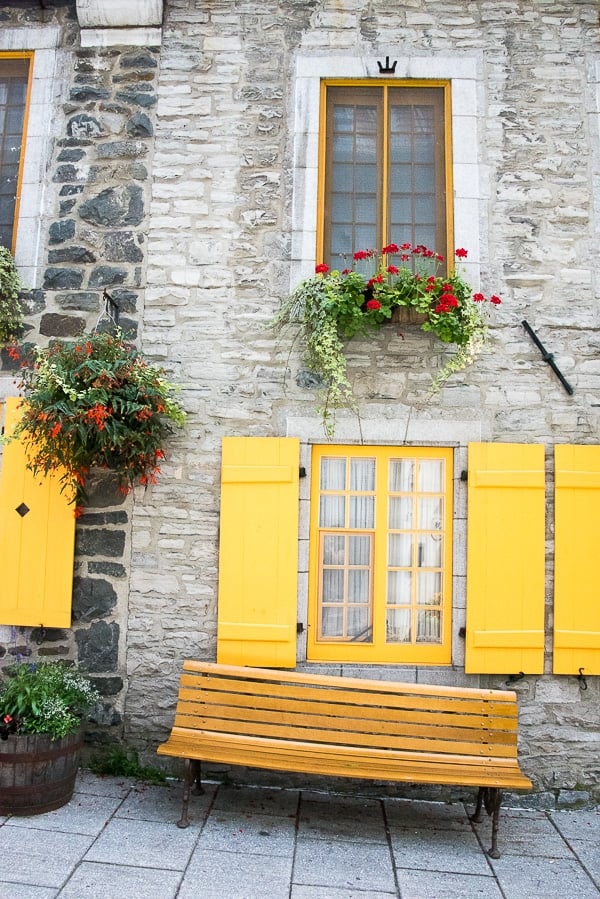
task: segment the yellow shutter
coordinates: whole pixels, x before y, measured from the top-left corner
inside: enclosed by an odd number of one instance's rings
[[[505,444],[470,444],[469,451],[468,497],[466,673],[542,673],[544,656],[545,493],[544,464],[544,447],[540,445]]]
[[[61,493],[57,476],[34,476],[26,466],[26,455],[22,441],[16,440],[4,445],[0,478],[0,569],[2,576],[0,591],[0,624],[70,628],[73,573],[75,522],[74,509],[66,493]],[[5,408],[5,433],[10,434],[19,416],[18,406],[22,400],[7,397]]]
[[[296,667],[299,483],[299,440],[294,438],[253,438],[229,437],[223,439],[221,502],[217,658],[219,663],[277,667]]]
[[[563,445],[555,447],[555,568],[554,591],[554,674],[577,674],[581,667],[583,675],[600,674],[600,605],[598,563],[600,524],[600,445]]]

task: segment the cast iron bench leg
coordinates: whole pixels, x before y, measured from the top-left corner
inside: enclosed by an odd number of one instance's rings
[[[191,791],[194,795],[199,795],[204,793],[201,781],[201,765],[199,761],[190,759],[185,759],[185,773],[183,793],[182,812],[181,818],[177,823],[178,828],[186,828],[189,826],[188,811],[189,800]]]
[[[486,788],[480,787],[478,792],[476,808],[474,814],[470,816],[470,820],[475,823],[479,823],[482,818],[482,806],[484,806],[487,814],[492,816],[492,843],[488,853],[491,858],[496,859],[500,858],[500,853],[497,844],[497,840],[499,825],[499,815],[502,798],[502,790],[495,788]]]

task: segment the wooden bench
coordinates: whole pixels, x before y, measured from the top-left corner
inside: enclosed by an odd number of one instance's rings
[[[502,789],[531,789],[531,782],[520,770],[517,758],[518,711],[515,692],[508,691],[430,686],[221,665],[187,660],[183,666],[174,726],[168,740],[158,747],[157,753],[186,759],[182,815],[177,826],[188,827],[188,806],[191,788],[201,792],[200,761],[214,762],[276,770],[380,780],[459,785],[479,788],[473,821],[481,820],[482,805],[492,817],[491,857],[498,858],[497,835]]]

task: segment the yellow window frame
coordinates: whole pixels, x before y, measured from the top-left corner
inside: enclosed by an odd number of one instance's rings
[[[447,665],[451,663],[452,603],[453,449],[446,447],[315,445],[312,450],[311,514],[310,518],[307,659],[311,661],[328,661],[366,663]],[[444,460],[443,493],[445,498],[441,527],[444,536],[441,581],[441,615],[440,642],[433,643],[417,642],[414,627],[410,642],[386,642],[388,547],[388,535],[392,529],[388,527],[389,483],[389,464],[391,460]],[[319,634],[323,533],[356,534],[367,535],[367,530],[333,529],[319,526],[319,510],[322,491],[320,481],[321,463],[324,458],[342,458],[351,459],[375,459],[374,528],[368,530],[373,546],[370,587],[372,598],[372,642],[355,642],[321,638]],[[413,596],[412,609],[413,619],[416,612],[416,601]]]
[[[439,88],[443,89],[444,115],[444,159],[446,247],[430,247],[440,253],[445,253],[449,264],[452,265],[454,244],[452,130],[452,101],[450,80],[442,79],[323,79],[321,82],[319,134],[317,202],[316,258],[320,262],[324,259],[325,239],[325,213],[326,197],[328,89],[336,87],[351,87],[358,92],[362,89],[382,88],[384,93],[383,137],[381,183],[381,225],[379,237],[379,247],[371,248],[362,247],[359,249],[379,249],[390,242],[387,205],[389,168],[387,135],[388,119],[387,111],[389,89],[408,88],[409,90]]]
[[[15,252],[21,195],[29,115],[33,76],[33,66],[34,55],[33,51],[23,52],[0,52],[0,62],[6,60],[28,60],[27,85],[24,109],[21,139],[21,147],[15,195],[15,203],[13,213],[12,235],[9,248],[11,253]]]

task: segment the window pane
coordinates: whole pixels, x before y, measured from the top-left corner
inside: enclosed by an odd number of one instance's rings
[[[391,643],[407,643],[411,642],[411,617],[410,610],[406,609],[388,609],[386,621],[386,642]]]
[[[336,535],[325,535],[323,539],[323,565],[343,565],[345,561],[345,537]]]
[[[29,73],[29,60],[24,58],[0,58],[0,179],[2,183],[2,208],[0,212],[0,244],[12,248],[16,195],[18,191],[18,174],[21,155],[26,96]]]
[[[323,637],[328,638],[339,637],[343,636],[343,610],[329,606],[322,609],[321,626],[321,632]]]
[[[372,638],[369,617],[369,610],[364,607],[348,609],[348,636],[354,640],[364,642],[371,642]]]
[[[351,496],[349,501],[350,513],[349,527],[359,529],[370,529],[374,527],[374,516],[375,504],[374,497],[360,496]]]
[[[351,165],[343,163],[336,163],[333,170],[333,191],[338,192],[352,192],[354,180],[354,167]]]
[[[333,225],[331,229],[331,254],[334,259],[345,258],[351,250],[353,246],[353,229],[348,226]]]
[[[439,643],[441,640],[441,614],[439,611],[430,610],[426,611],[417,611],[417,642]]]
[[[376,223],[376,203],[374,197],[357,197],[355,204],[355,218],[358,223]]]
[[[348,573],[348,601],[351,603],[368,603],[369,599],[369,570],[351,569]]]
[[[420,193],[424,193],[435,194],[435,180],[434,176],[435,172],[434,167],[429,165],[418,165],[413,168],[414,190]]]
[[[360,164],[354,168],[354,185],[357,193],[366,193],[375,194],[377,187],[377,167],[373,165]]]
[[[357,135],[355,153],[355,159],[357,163],[376,163],[376,139],[375,135],[366,135]]]
[[[425,571],[417,573],[417,605],[440,605],[442,596],[441,593],[441,572],[429,572]]]
[[[325,528],[344,527],[345,523],[345,496],[321,496],[320,505],[319,526]]]
[[[392,197],[391,204],[391,213],[392,223],[399,225],[406,223],[407,227],[412,227],[412,197],[405,195],[401,195]]]
[[[336,132],[342,131],[352,132],[354,129],[354,109],[350,106],[342,106],[336,105],[334,108],[334,128]]]
[[[426,106],[412,106],[413,120],[413,130],[418,133],[432,133],[434,125],[433,108]]]
[[[354,142],[351,135],[336,135],[333,142],[333,158],[334,162],[353,162]]]
[[[348,561],[350,565],[369,565],[371,561],[371,538],[368,536],[349,536],[349,556]]]
[[[323,602],[343,602],[344,596],[344,569],[324,569],[323,574]]]
[[[377,246],[377,236],[375,226],[369,227],[362,225],[354,229],[355,237],[353,246],[358,249],[369,249]],[[373,268],[371,263],[371,269],[368,268],[368,262],[366,266],[369,271]]]
[[[405,105],[400,105],[398,106],[391,106],[390,111],[390,129],[395,132],[397,131],[412,132],[412,107]]]
[[[435,220],[435,203],[433,197],[417,196],[414,203],[415,219],[416,223],[433,223]]]
[[[375,487],[375,459],[365,459],[355,458],[351,460],[350,477],[350,489],[356,491],[374,491]]]
[[[392,134],[390,142],[390,160],[394,163],[407,163],[411,161],[412,157],[412,143],[410,135],[406,134]]]
[[[355,116],[356,130],[360,132],[375,134],[377,129],[377,111],[375,106],[359,105],[355,107]]]

